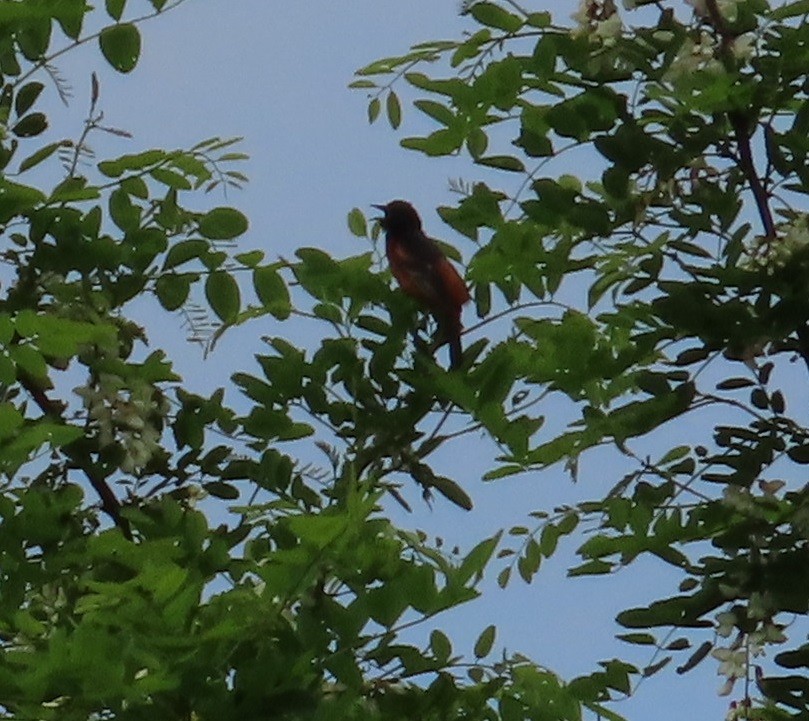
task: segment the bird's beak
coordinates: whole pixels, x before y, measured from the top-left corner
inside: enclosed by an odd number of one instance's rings
[[[370,206],[381,211],[382,211],[382,216],[378,216],[373,218],[373,220],[378,221],[381,225],[385,219],[386,211],[386,205],[372,204]]]

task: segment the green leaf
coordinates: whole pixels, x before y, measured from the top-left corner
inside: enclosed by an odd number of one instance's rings
[[[109,201],[109,209],[110,217],[117,227],[126,232],[132,231],[138,228],[140,224],[140,208],[132,203],[128,194],[122,188],[118,188],[111,193]]]
[[[215,240],[225,240],[232,239],[241,235],[248,229],[248,220],[240,211],[227,207],[217,207],[205,214],[199,221],[199,231],[204,237]]]
[[[481,659],[489,654],[493,646],[496,635],[496,627],[493,625],[489,625],[479,636],[474,646],[474,654],[476,658]]]
[[[711,253],[702,247],[694,243],[679,239],[676,239],[669,241],[668,246],[671,248],[688,255],[704,258],[711,258],[713,257]]]
[[[443,476],[434,475],[431,479],[430,486],[436,490],[449,500],[461,508],[468,511],[473,509],[473,505],[472,500],[464,490],[456,483],[450,479]]]
[[[155,285],[155,292],[161,305],[167,310],[172,311],[176,310],[182,306],[188,298],[190,291],[192,276],[188,274],[179,274],[169,273],[158,276]]]
[[[42,354],[36,348],[31,345],[16,345],[9,348],[8,352],[11,358],[25,373],[34,378],[42,380],[47,379],[48,374],[46,362]]]
[[[551,25],[552,21],[551,13],[546,11],[534,12],[528,14],[526,21],[531,26],[539,28],[545,28]]]
[[[126,0],[105,0],[106,10],[107,12],[114,20],[119,21],[123,13],[126,2]]]
[[[716,384],[717,389],[722,390],[732,390],[750,387],[756,383],[751,378],[738,377],[736,378],[730,378]]]
[[[398,129],[401,123],[401,105],[396,92],[390,91],[387,96],[386,101],[386,110],[388,119],[390,124],[393,129]]]
[[[0,405],[0,438],[7,438],[14,437],[17,433],[18,429],[24,424],[24,417],[16,407],[10,403],[2,402]]]
[[[22,138],[33,137],[42,133],[47,129],[48,125],[47,118],[44,113],[37,112],[27,115],[20,120],[12,127],[11,132],[17,136]]]
[[[497,700],[498,705],[497,707],[499,718],[503,721],[523,721],[527,718],[525,705],[520,700],[509,695],[503,695]]]
[[[661,670],[667,665],[669,664],[672,659],[670,655],[651,665],[643,668],[642,675],[645,677],[649,677],[655,674]]]
[[[253,282],[256,293],[263,306],[275,317],[280,320],[288,318],[291,312],[291,302],[288,288],[280,274],[274,267],[266,266],[254,269]]]
[[[794,2],[785,4],[777,7],[772,10],[769,15],[771,19],[779,21],[809,13],[809,0],[797,0]]]
[[[351,82],[348,86],[349,88],[354,89],[372,89],[377,87],[373,81],[366,79],[359,79]]]
[[[101,51],[107,61],[114,69],[122,73],[128,73],[134,69],[138,61],[141,49],[141,41],[140,34],[136,26],[130,23],[111,25],[103,29],[99,36],[99,43]]]
[[[518,31],[523,25],[523,20],[518,16],[508,12],[494,3],[488,2],[475,2],[470,9],[470,13],[480,24],[503,30],[512,33]]]
[[[103,161],[98,164],[99,171],[106,176],[114,178],[119,177],[128,170],[137,171],[141,170],[151,165],[164,161],[166,157],[165,151],[153,149],[136,154],[131,154],[122,156],[114,160]]]
[[[44,88],[44,84],[37,82],[30,82],[20,88],[15,97],[15,112],[18,117],[23,116],[34,104]]]
[[[809,444],[791,447],[787,451],[788,457],[794,462],[803,465],[809,464]]]
[[[216,271],[208,276],[205,286],[205,295],[213,311],[225,323],[233,322],[236,318],[240,308],[240,293],[237,283],[231,275],[223,271]]]
[[[480,55],[482,51],[482,46],[490,40],[492,33],[488,28],[482,28],[457,46],[450,59],[450,63],[451,67],[456,68],[465,61]]]
[[[516,157],[504,155],[496,155],[476,158],[475,161],[477,164],[495,168],[512,172],[525,172],[525,165]]]
[[[447,128],[435,131],[425,138],[417,137],[411,137],[405,138],[400,141],[401,146],[408,149],[417,150],[424,153],[429,156],[434,157],[451,154],[458,151],[464,141],[464,136],[458,129],[452,128]]]
[[[377,119],[380,113],[381,109],[381,103],[378,97],[374,97],[369,103],[367,111],[369,123],[374,123]]]
[[[367,235],[367,223],[364,213],[358,208],[354,208],[349,212],[347,220],[349,229],[355,236],[365,238]]]
[[[653,635],[648,633],[641,633],[616,634],[616,638],[628,643],[642,645],[656,645],[657,641]]]
[[[183,175],[173,170],[163,167],[157,167],[150,171],[150,175],[159,182],[171,188],[182,190],[190,190],[193,186],[191,181]]]
[[[149,190],[147,185],[143,178],[138,176],[129,176],[121,181],[120,186],[128,195],[136,197],[140,199],[147,200],[149,197]]]
[[[711,353],[710,349],[702,347],[693,348],[687,349],[679,353],[674,363],[679,366],[690,365],[705,360]]]
[[[15,327],[21,336],[27,338],[36,338],[37,349],[45,356],[63,358],[67,358],[77,353],[79,346],[89,343],[97,343],[101,345],[112,345],[115,341],[115,333],[111,325],[81,322],[46,314],[38,314],[27,310],[21,312],[15,320]]]
[[[437,661],[443,665],[449,660],[452,652],[452,646],[450,641],[444,633],[434,628],[430,635],[429,645]]]
[[[212,481],[204,484],[205,491],[214,497],[226,500],[234,500],[239,498],[239,492],[237,488],[231,484],[220,481]]]
[[[198,239],[188,239],[172,245],[167,254],[163,266],[163,270],[171,269],[183,264],[191,260],[200,258],[209,250],[210,245],[206,240]]]
[[[708,656],[713,647],[713,643],[709,641],[704,641],[692,654],[687,661],[676,669],[678,674],[683,674],[692,669]]]
[[[34,167],[48,158],[57,150],[64,145],[64,141],[59,141],[45,146],[26,158],[20,163],[19,170],[20,173],[24,172]]]
[[[531,582],[539,569],[542,559],[544,548],[532,537],[526,544],[524,552],[518,560],[518,571],[522,579],[527,583]],[[554,551],[551,549],[545,556],[549,555]]]
[[[464,559],[458,571],[458,575],[460,583],[465,583],[472,578],[482,576],[485,567],[491,558],[500,540],[501,532],[492,537],[486,539],[475,546]]]
[[[56,19],[66,36],[73,40],[77,40],[81,33],[84,16],[86,12],[90,9],[87,3],[77,2],[57,2],[50,4],[50,9],[53,17]]]
[[[60,202],[60,203],[77,201],[94,199],[100,197],[100,192],[98,188],[93,186],[88,186],[85,178],[78,176],[72,176],[65,179],[54,188],[49,199],[50,203]]]
[[[451,125],[455,120],[455,116],[451,109],[444,104],[429,100],[420,99],[414,101],[414,105],[421,111],[441,124],[447,126]]]
[[[234,255],[234,260],[240,263],[247,268],[256,268],[262,261],[265,255],[263,251],[259,250],[255,250]]]
[[[613,570],[613,565],[606,561],[600,560],[594,560],[583,563],[574,568],[568,569],[568,576],[573,577],[588,575],[603,575],[611,573]]]
[[[488,147],[488,137],[482,129],[478,128],[473,128],[469,133],[466,140],[466,145],[470,154],[474,159],[479,160]]]
[[[0,177],[0,223],[6,223],[13,217],[27,212],[46,199],[44,194],[35,188],[15,183]]]

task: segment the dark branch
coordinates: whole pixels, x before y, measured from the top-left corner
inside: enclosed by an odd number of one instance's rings
[[[111,489],[105,477],[88,459],[86,455],[73,444],[69,444],[61,449],[75,467],[83,472],[98,495],[101,501],[101,507],[128,540],[132,540],[131,529],[128,522],[121,514],[121,504]],[[50,399],[43,389],[42,390],[32,378],[21,377],[19,381],[45,415],[62,422],[64,406],[61,402]]]
[[[733,130],[738,147],[740,167],[751,189],[764,230],[766,238],[770,240],[775,237],[775,226],[766,190],[756,169],[752,154],[750,139],[755,127],[754,119],[740,111],[728,112],[728,118]],[[731,67],[735,65],[732,48],[737,35],[728,26],[718,7],[717,0],[706,0],[708,20],[719,36],[721,41],[720,52],[726,65]]]
[[[751,189],[762,224],[766,238],[770,240],[774,239],[776,230],[766,190],[756,170],[752,155],[750,140],[750,129],[748,125],[748,119],[737,113],[728,113],[729,120],[733,128],[739,150],[739,156],[740,166]]]

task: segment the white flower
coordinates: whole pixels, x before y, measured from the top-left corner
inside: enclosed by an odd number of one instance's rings
[[[575,37],[586,35],[592,40],[611,46],[622,33],[622,23],[618,14],[613,0],[580,0],[576,11],[571,16],[576,25],[571,34]],[[628,0],[634,4],[635,0]]]
[[[725,638],[729,637],[734,630],[737,619],[735,615],[731,612],[728,611],[719,613],[716,617],[717,627],[716,634]]]
[[[616,13],[608,18],[597,23],[592,35],[602,40],[607,45],[614,44],[615,40],[621,36],[622,30],[622,23],[620,18]]]
[[[771,605],[768,601],[767,594],[756,592],[751,593],[748,605],[748,614],[749,618],[759,620],[769,618]]]
[[[672,62],[667,72],[667,78],[674,83],[680,80],[686,80],[695,73],[710,73],[716,76],[724,71],[723,65],[716,59],[717,44],[714,37],[706,31],[702,31],[697,42],[690,38],[686,38]]]
[[[590,8],[591,4],[590,0],[580,0],[577,10],[571,15],[571,19],[575,21],[578,26],[574,34],[581,34],[589,32],[590,26]]]
[[[717,6],[720,13],[724,19],[732,23],[737,19],[738,11],[737,13],[738,0],[718,0]]]
[[[731,47],[734,57],[740,61],[745,61],[751,59],[755,53],[756,43],[756,37],[754,33],[748,32],[739,36],[734,39]]]
[[[722,503],[732,509],[742,513],[746,513],[754,509],[755,503],[749,491],[750,490],[730,486],[726,486],[723,493]]]
[[[746,654],[743,649],[721,648],[717,648],[712,651],[712,656],[720,661],[719,667],[716,674],[732,679],[745,678],[747,666],[746,659]]]

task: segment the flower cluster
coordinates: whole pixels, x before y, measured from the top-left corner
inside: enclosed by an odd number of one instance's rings
[[[148,383],[140,379],[131,379],[127,381],[114,374],[104,373],[99,376],[96,383],[79,387],[74,390],[81,398],[91,420],[95,423],[98,432],[99,446],[104,447],[118,442],[126,454],[120,466],[125,473],[133,473],[143,469],[159,448],[162,422],[169,410],[167,400]]]
[[[799,215],[787,223],[783,223],[778,226],[778,233],[775,239],[762,236],[758,237],[749,252],[750,266],[761,268],[769,272],[784,268],[798,253],[806,253],[809,246],[809,215]]]
[[[752,592],[745,613],[746,621],[758,621],[757,629],[747,634],[739,632],[728,646],[715,648],[711,654],[720,662],[717,671],[718,675],[724,676],[725,680],[719,691],[720,696],[727,696],[732,692],[736,681],[748,678],[751,671],[751,659],[763,656],[767,645],[780,644],[786,641],[783,625],[775,623],[773,619],[773,605],[766,593]],[[729,637],[738,629],[739,619],[733,611],[723,611],[716,615],[716,635],[724,639]],[[741,712],[748,708],[732,702],[726,721],[734,721],[738,718],[748,718]]]
[[[696,40],[689,37],[685,39],[667,71],[667,78],[674,83],[681,79],[686,79],[696,73],[708,73],[715,75],[722,73],[724,69],[721,63],[717,58],[717,40],[708,30],[702,30]]]
[[[576,27],[573,32],[573,36],[587,36],[592,41],[600,43],[606,46],[613,45],[621,35],[623,26],[615,4],[613,0],[580,0],[577,11],[571,17],[576,23]]]

